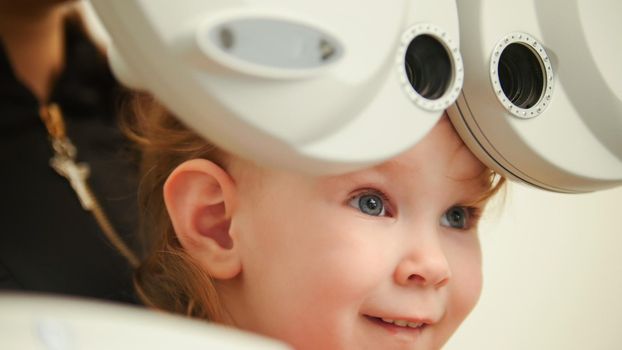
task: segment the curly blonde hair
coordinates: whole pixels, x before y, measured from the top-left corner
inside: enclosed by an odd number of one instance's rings
[[[138,298],[147,306],[175,313],[218,322],[223,320],[223,311],[212,279],[182,247],[175,233],[164,203],[163,190],[164,184],[170,173],[179,165],[188,159],[201,158],[209,159],[224,168],[226,167],[224,153],[201,137],[187,128],[151,96],[144,93],[135,93],[127,105],[123,127],[126,133],[138,146],[141,154],[140,165],[141,179],[138,192],[138,197],[140,212],[140,229],[139,234],[142,245],[142,262],[135,272],[134,283]]]

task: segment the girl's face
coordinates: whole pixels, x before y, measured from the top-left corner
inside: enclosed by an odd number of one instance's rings
[[[239,202],[232,217],[230,232],[242,259],[242,272],[234,279],[217,282],[225,307],[236,326],[286,341],[297,349],[436,349],[442,346],[476,304],[482,285],[480,247],[476,230],[477,217],[481,208],[468,207],[489,188],[484,167],[467,149],[456,134],[447,119],[443,119],[414,149],[373,168],[340,176],[316,178],[281,171],[248,169],[233,166],[232,175],[236,182]]]

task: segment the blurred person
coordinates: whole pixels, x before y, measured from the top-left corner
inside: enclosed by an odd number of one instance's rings
[[[137,262],[131,247],[136,213],[135,196],[135,170],[128,152],[124,152],[126,143],[116,124],[116,106],[121,90],[109,71],[103,51],[91,42],[80,12],[80,3],[72,1],[34,0],[21,1],[0,0],[0,128],[1,138],[0,159],[3,165],[0,177],[4,185],[0,207],[4,228],[0,234],[0,289],[58,293],[128,302],[134,302],[131,282],[132,268]]]

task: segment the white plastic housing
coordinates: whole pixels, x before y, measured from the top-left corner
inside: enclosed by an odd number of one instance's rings
[[[130,86],[150,91],[190,127],[206,138],[227,150],[263,164],[318,174],[345,172],[380,162],[410,148],[432,128],[447,107],[455,101],[462,85],[462,64],[458,46],[458,26],[455,0],[394,0],[389,7],[386,1],[326,0],[207,0],[92,0],[94,7],[112,37],[114,48],[111,56],[114,70],[120,79]],[[452,72],[446,91],[442,96],[429,100],[417,93],[406,79],[404,68],[404,54],[413,36],[427,35],[439,41],[450,59]]]
[[[43,349],[66,350],[106,350],[110,349],[125,350],[141,349],[160,350],[180,349],[189,350],[210,349],[233,350],[286,350],[291,348],[281,342],[225,326],[136,307],[65,297],[39,296],[5,293],[0,295],[0,349],[38,350]]]
[[[491,167],[512,178],[544,189],[561,192],[587,192],[622,185],[622,39],[622,22],[618,19],[622,11],[622,2],[613,0],[593,1],[582,0],[562,1],[460,0],[458,4],[461,42],[465,71],[463,93],[449,112],[452,121],[473,152]],[[520,35],[541,61],[541,67],[546,73],[542,97],[533,108],[512,108],[497,80],[499,74],[494,63],[507,41],[518,40]]]

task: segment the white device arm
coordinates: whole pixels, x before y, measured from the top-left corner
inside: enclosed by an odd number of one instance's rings
[[[119,50],[112,57],[113,69],[130,85],[149,90],[191,128],[227,150],[264,164],[319,174],[343,172],[379,163],[413,146],[431,129],[446,108],[462,139],[484,163],[508,177],[547,190],[563,192],[587,192],[622,185],[622,42],[616,38],[622,33],[622,25],[615,15],[622,12],[622,3],[611,0],[594,3],[582,0],[568,2],[554,1],[466,0],[454,1],[400,0],[387,7],[385,2],[282,0],[225,1],[185,1],[182,5],[164,0],[91,0]],[[457,40],[461,37],[464,68]]]
[[[5,349],[36,350],[34,349],[67,350],[147,349],[154,350],[185,349],[183,350],[204,349],[237,350],[243,349],[262,350],[287,350],[292,348],[279,341],[233,328],[133,306],[70,297],[1,293],[0,298],[0,348]]]
[[[120,78],[130,85],[148,90],[156,96],[186,124],[211,141],[232,152],[265,164],[319,174],[343,172],[378,163],[411,147],[431,129],[448,106],[455,101],[462,85],[462,65],[458,45],[458,25],[455,1],[409,0],[393,1],[390,7],[383,1],[309,1],[305,0],[197,1],[172,2],[164,0],[93,0],[93,5],[110,33],[117,51],[112,54],[113,67]]]
[[[458,0],[462,49],[465,68],[465,82],[463,92],[456,104],[449,111],[452,121],[471,150],[491,167],[514,179],[544,189],[561,192],[588,192],[622,185],[622,64],[622,22],[618,19],[622,9],[622,1],[562,1]]]

